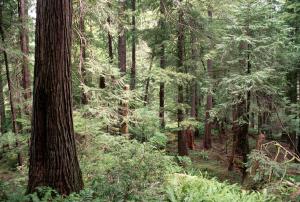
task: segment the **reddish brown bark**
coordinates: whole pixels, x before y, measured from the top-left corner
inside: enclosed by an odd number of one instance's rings
[[[71,0],[37,0],[37,7],[36,32],[36,43],[34,73],[33,114],[30,153],[29,168],[28,193],[32,193],[40,186],[48,186],[56,190],[61,194],[67,195],[73,192],[79,192],[83,187],[82,177],[77,156],[74,134],[72,110],[71,79],[71,50],[72,18],[72,7]]]
[[[191,129],[191,127],[189,127],[185,132],[187,140],[187,144],[189,149],[194,150],[195,148],[195,142],[194,133]]]

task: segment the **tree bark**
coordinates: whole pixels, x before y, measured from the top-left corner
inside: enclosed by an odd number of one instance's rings
[[[133,11],[132,19],[132,58],[131,75],[131,84],[130,86],[131,90],[134,90],[136,85],[136,18],[135,14],[136,10],[136,0],[132,0],[132,13]]]
[[[33,114],[31,139],[29,168],[28,193],[32,193],[40,186],[48,186],[58,191],[59,194],[67,195],[73,192],[79,192],[83,187],[82,177],[77,156],[74,133],[72,110],[71,79],[71,57],[72,11],[72,5],[71,0],[37,0],[37,7],[36,32],[36,43],[34,73]]]
[[[183,88],[182,84],[178,84],[178,108],[177,112],[178,128],[179,126],[178,133],[178,152],[180,156],[188,156],[187,138],[183,128],[181,128],[181,123],[184,119],[184,112],[182,108],[182,105],[184,101]],[[184,51],[184,14],[182,9],[180,7],[179,11],[178,28],[178,42],[177,46],[178,50],[178,61],[177,68],[178,66],[178,71],[181,72],[183,71]],[[182,2],[182,0],[179,1]]]
[[[84,22],[85,14],[84,0],[79,0],[79,25],[80,49],[79,68],[79,72],[82,86],[87,84],[86,73],[85,63],[86,61],[86,45],[85,26],[85,20]],[[82,88],[81,99],[81,103],[84,105],[88,104],[88,97],[86,92]]]
[[[160,0],[160,13],[161,15],[159,23],[160,23],[160,29],[162,34],[161,38],[160,51],[160,67],[161,69],[165,69],[165,47],[164,43],[165,37],[164,33],[165,29],[165,19],[164,21],[165,13],[165,9],[164,0]],[[165,99],[165,86],[164,82],[160,82],[159,95],[159,112],[160,126],[163,130],[165,127],[165,115],[164,111]]]
[[[23,55],[22,60],[22,86],[24,90],[24,97],[26,104],[25,109],[25,111],[28,115],[30,112],[30,108],[27,103],[28,101],[31,97],[30,80],[29,59],[28,60],[29,54],[29,41],[27,24],[28,12],[28,0],[19,0],[18,3],[19,19],[21,24],[20,29],[20,43],[21,51]]]
[[[126,73],[126,31],[122,23],[124,23],[123,21],[125,17],[126,2],[125,0],[121,0],[120,2],[119,15],[119,21],[120,19],[119,25],[118,48],[118,52],[119,68],[122,76],[124,76]]]

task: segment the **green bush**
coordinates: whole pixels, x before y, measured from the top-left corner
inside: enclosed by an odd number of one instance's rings
[[[169,178],[166,184],[167,194],[168,201],[175,202],[187,201],[192,202],[249,202],[280,201],[273,197],[269,195],[265,192],[250,192],[243,190],[237,185],[230,185],[226,183],[221,183],[214,179],[207,179],[203,177],[199,176],[192,176],[181,174],[172,174]]]
[[[173,160],[173,157],[166,156],[163,152],[157,150],[149,143],[144,143],[142,144],[134,140],[128,140],[123,137],[116,137],[101,135],[93,140],[95,147],[88,147],[82,161],[83,165],[81,166],[86,177],[86,183],[94,192],[95,198],[100,198],[106,201],[139,200],[161,200],[164,195],[160,194],[164,191],[162,186],[168,174],[181,170],[180,169]]]

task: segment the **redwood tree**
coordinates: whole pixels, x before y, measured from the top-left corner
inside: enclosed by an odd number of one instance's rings
[[[187,139],[186,135],[184,131],[181,127],[181,122],[183,121],[184,117],[184,113],[181,105],[183,104],[184,99],[183,90],[183,86],[182,84],[178,84],[178,104],[179,104],[177,113],[178,125],[179,128],[178,133],[178,152],[180,156],[183,156],[188,155],[187,140]],[[177,46],[178,50],[178,62],[177,66],[179,72],[182,72],[183,67],[184,55],[184,15],[183,11],[180,7],[179,9],[178,30],[178,41]]]
[[[71,0],[37,0],[36,36],[35,62],[34,71],[34,81],[33,114],[29,167],[28,193],[32,193],[40,186],[49,186],[56,190],[61,194],[67,194],[80,191],[83,187],[82,177],[77,157],[73,126],[71,84],[71,59],[72,7]]]

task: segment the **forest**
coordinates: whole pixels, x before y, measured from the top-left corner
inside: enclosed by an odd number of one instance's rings
[[[85,202],[158,201],[181,202],[231,202],[300,201],[300,0],[0,0],[0,202]]]

